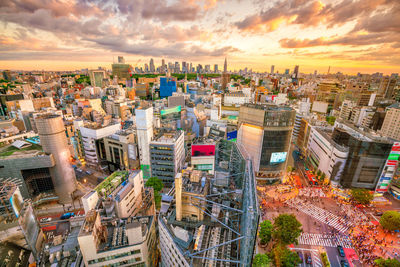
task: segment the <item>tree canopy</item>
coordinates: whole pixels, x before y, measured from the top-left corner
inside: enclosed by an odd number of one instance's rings
[[[275,266],[280,267],[291,267],[296,266],[301,263],[301,260],[297,253],[294,252],[288,249],[285,245],[279,244],[278,244],[272,249],[271,254],[271,256],[274,260]]]
[[[273,228],[273,224],[268,220],[264,220],[260,225],[259,235],[260,241],[262,244],[266,244],[271,240]]]
[[[353,188],[350,193],[354,201],[355,201],[360,204],[367,205],[372,201],[373,197],[373,196],[369,191],[369,190],[362,188]]]
[[[266,267],[270,266],[271,261],[267,254],[256,254],[253,261],[253,267]]]
[[[163,188],[163,184],[161,180],[156,177],[151,177],[146,181],[145,186],[148,187],[153,187],[154,191],[160,192]]]
[[[396,211],[387,211],[385,212],[384,212],[380,219],[380,223],[384,229],[386,229],[392,231],[396,230],[400,230],[400,213]]]
[[[400,267],[400,262],[396,259],[386,259],[380,258],[375,260],[375,264],[379,267]]]
[[[297,239],[300,235],[302,231],[302,225],[296,218],[293,214],[281,214],[275,219],[274,224],[273,237],[278,241],[281,243],[288,245],[293,243],[297,244]]]

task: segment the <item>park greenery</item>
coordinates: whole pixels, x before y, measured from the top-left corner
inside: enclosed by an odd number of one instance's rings
[[[161,196],[160,192],[163,188],[164,185],[163,184],[161,180],[156,177],[151,177],[146,181],[145,186],[148,187],[152,187],[154,191],[154,195],[155,203],[157,208],[160,208],[161,204]]]
[[[373,200],[373,196],[368,189],[360,188],[352,188],[350,192],[351,195],[353,200],[358,203],[364,205],[368,205]]]
[[[396,259],[388,259],[378,258],[380,259],[376,259],[375,262],[376,266],[381,267],[400,267],[400,262]]]
[[[268,220],[263,221],[260,225],[259,232],[260,243],[270,248],[268,254],[267,252],[268,257],[273,262],[274,266],[281,267],[297,266],[301,261],[298,255],[294,252],[288,249],[287,246],[291,244],[297,244],[297,240],[300,235],[302,231],[302,225],[296,218],[293,214],[280,214],[276,219],[275,217],[274,223]],[[253,266],[261,266],[257,265],[253,264]]]
[[[392,231],[396,230],[400,230],[400,212],[394,211],[388,211],[384,212],[379,221],[382,227],[387,230]]]

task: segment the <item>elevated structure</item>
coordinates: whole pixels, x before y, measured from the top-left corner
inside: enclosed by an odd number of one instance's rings
[[[72,198],[72,194],[76,189],[76,180],[75,173],[70,162],[71,155],[68,147],[64,124],[61,116],[57,115],[42,115],[44,116],[37,117],[35,121],[41,142],[42,147],[44,152],[54,155],[55,167],[50,168],[50,172],[56,193],[59,197],[59,202],[64,203],[71,202]]]
[[[163,197],[161,210],[158,220],[160,238],[161,260],[165,266],[251,266],[254,251],[259,215],[256,193],[254,172],[252,162],[249,155],[235,143],[221,140],[217,145],[216,156],[216,172],[215,176],[190,168],[178,174],[175,179],[175,187],[171,189],[167,196]]]

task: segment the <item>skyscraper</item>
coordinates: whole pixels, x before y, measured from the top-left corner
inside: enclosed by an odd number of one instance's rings
[[[227,59],[225,56],[224,67],[224,73],[228,72],[227,71]]]
[[[54,167],[50,168],[50,172],[53,182],[55,191],[61,203],[68,203],[72,201],[72,194],[76,188],[76,180],[75,173],[71,165],[70,160],[71,155],[68,147],[64,124],[61,115],[44,115],[36,118],[35,120],[40,139],[41,144],[44,152],[52,154],[56,163]]]
[[[299,67],[297,64],[294,69],[293,78],[297,79],[298,77]]]
[[[271,72],[269,73],[274,74],[274,70],[275,66],[273,65],[271,65]]]
[[[137,137],[138,141],[138,147],[140,160],[141,168],[143,172],[143,176],[146,180],[151,176],[151,172],[150,165],[151,164],[150,157],[150,145],[149,147],[150,142],[153,137],[153,107],[149,106],[150,107],[140,107],[135,110],[136,120]]]
[[[153,58],[151,58],[150,61],[149,65],[150,69],[150,72],[153,72],[151,73],[155,72],[155,67]]]
[[[162,71],[163,73],[166,72],[166,68],[165,61],[166,60],[162,59],[161,69],[161,73]]]
[[[217,73],[218,71],[218,64],[215,64],[214,67],[214,73]]]
[[[187,64],[184,60],[182,63],[182,72],[185,72],[186,74],[187,70]]]
[[[224,71],[222,75],[222,82],[221,84],[222,88],[220,89],[225,90],[230,78],[229,72],[228,74],[227,71],[227,60],[225,57],[224,67]]]

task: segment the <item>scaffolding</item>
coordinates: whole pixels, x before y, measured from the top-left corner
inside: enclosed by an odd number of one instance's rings
[[[189,204],[202,211],[206,219],[194,229],[193,241],[194,245],[193,249],[181,247],[183,254],[190,264],[190,266],[208,266],[212,267],[233,266],[241,267],[247,266],[251,266],[252,262],[259,219],[259,214],[256,193],[255,177],[253,167],[252,160],[244,148],[235,143],[224,140],[217,142],[216,161],[216,171],[225,172],[229,181],[228,186],[223,187],[217,184],[216,180],[211,178],[212,192],[203,197],[199,196],[191,196],[188,200]],[[193,222],[185,221],[176,221],[172,211],[167,224],[178,225],[187,229],[193,227]]]

